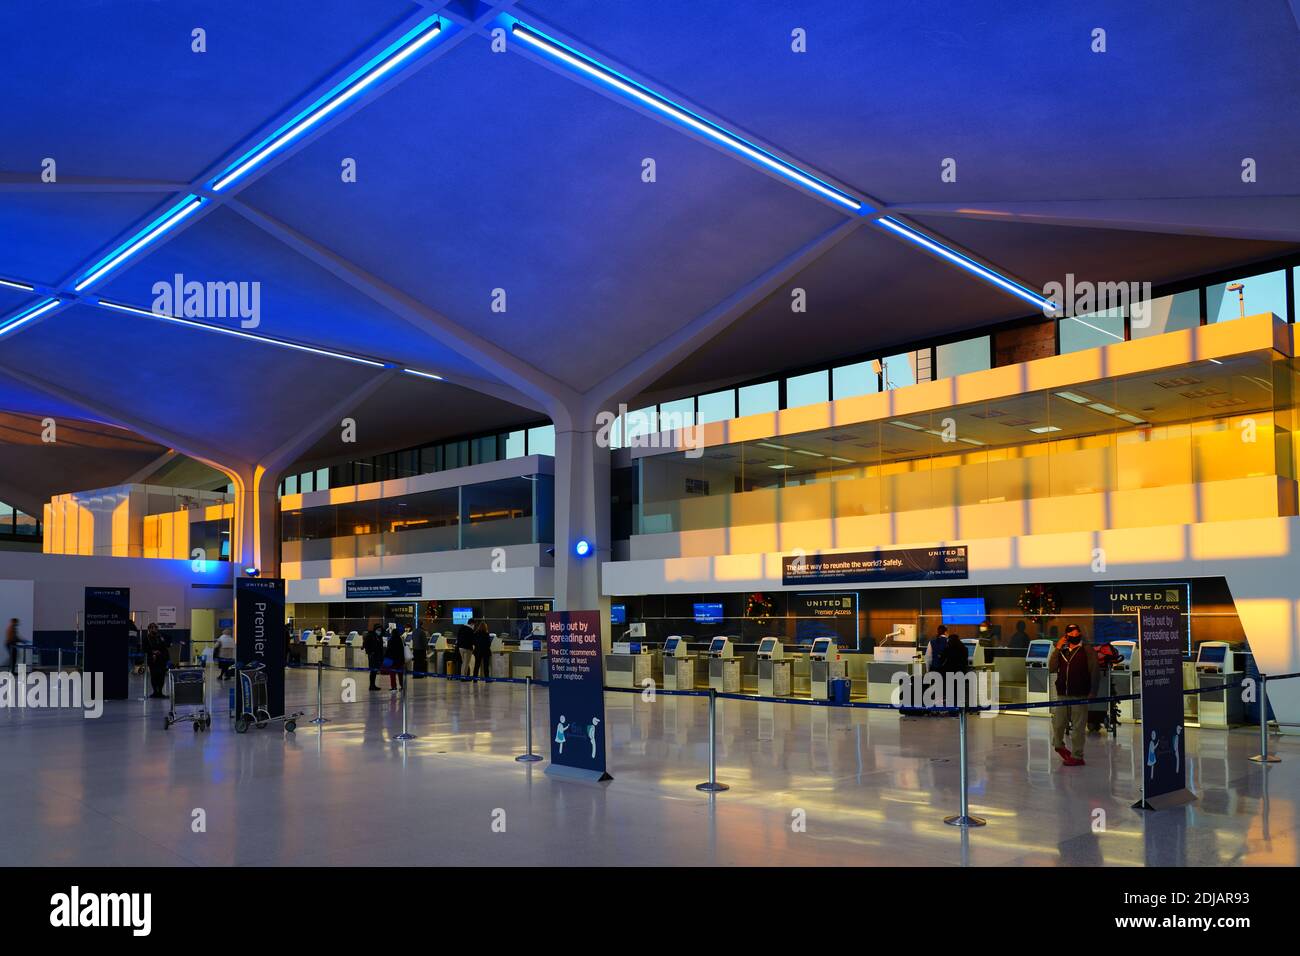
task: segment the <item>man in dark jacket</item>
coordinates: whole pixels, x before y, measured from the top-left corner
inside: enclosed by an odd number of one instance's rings
[[[405,644],[395,628],[390,633],[384,652],[384,666],[390,680],[390,690],[394,692],[398,689],[399,685],[404,689],[404,680],[406,663],[405,658]]]
[[[370,669],[369,674],[369,690],[378,690],[376,680],[384,654],[384,645],[376,627],[371,627],[363,639],[362,646]]]
[[[474,677],[490,677],[490,665],[491,637],[485,621],[480,618],[474,630],[472,647],[474,662]]]
[[[149,624],[144,640],[144,650],[152,687],[151,698],[164,698],[163,688],[170,665],[169,647],[170,639],[160,631],[156,624]]]
[[[1098,665],[1097,656],[1092,645],[1085,640],[1079,626],[1071,624],[1066,629],[1065,635],[1056,645],[1048,658],[1048,671],[1055,675],[1055,699],[1081,700],[1081,703],[1052,707],[1052,744],[1066,766],[1080,766],[1085,763],[1083,756],[1088,710],[1087,700],[1093,696]],[[1064,737],[1067,723],[1071,731],[1071,748],[1064,747]]]

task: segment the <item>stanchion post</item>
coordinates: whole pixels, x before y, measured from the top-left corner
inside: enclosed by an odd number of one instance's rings
[[[717,690],[711,687],[709,691],[709,780],[696,786],[697,790],[714,793],[728,790],[729,786],[717,781],[716,770],[716,745],[717,741],[716,722]]]
[[[1260,711],[1259,727],[1260,731],[1260,753],[1249,757],[1251,761],[1262,764],[1277,763],[1281,761],[1280,757],[1269,754],[1268,745],[1267,725],[1268,721],[1267,676],[1261,673],[1258,680],[1259,692],[1258,699]]]
[[[392,739],[396,741],[404,741],[414,739],[418,736],[408,732],[408,725],[407,721],[408,713],[408,683],[406,675],[403,671],[401,682],[402,720],[402,732],[396,735]]]
[[[534,762],[542,760],[542,756],[533,752],[532,690],[533,685],[532,676],[526,676],[525,680],[526,688],[526,753],[519,755],[515,758],[517,762]]]
[[[985,819],[969,815],[968,788],[967,724],[967,714],[966,709],[959,709],[959,766],[961,795],[960,796],[960,815],[946,817],[944,822],[949,825],[964,827],[979,827],[987,824]]]
[[[329,721],[324,717],[322,708],[323,692],[322,687],[324,662],[323,657],[318,661],[317,676],[317,715],[308,722],[319,725]]]

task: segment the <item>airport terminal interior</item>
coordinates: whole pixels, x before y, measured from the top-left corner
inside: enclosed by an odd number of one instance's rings
[[[375,0],[15,2],[0,7],[0,34],[22,37],[0,68],[0,551],[1,864],[13,866],[689,866],[1292,867],[1300,863],[1300,97],[1295,2],[1075,5],[754,0]]]

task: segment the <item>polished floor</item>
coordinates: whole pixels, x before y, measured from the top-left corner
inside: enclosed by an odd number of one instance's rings
[[[480,686],[430,680],[413,682],[408,714],[415,741],[392,742],[401,725],[401,706],[386,692],[368,693],[363,674],[357,702],[341,703],[340,673],[326,673],[324,729],[303,722],[294,736],[270,728],[238,736],[222,716],[207,735],[161,725],[166,701],[136,699],[108,704],[102,718],[87,721],[72,711],[0,711],[0,798],[8,823],[0,831],[0,864],[9,865],[592,865],[1286,865],[1299,863],[1300,738],[1272,738],[1283,762],[1264,768],[1246,759],[1258,750],[1257,731],[1188,731],[1190,783],[1200,798],[1188,808],[1145,814],[1132,810],[1141,761],[1128,726],[1116,740],[1090,739],[1086,767],[1065,769],[1049,748],[1047,720],[1010,715],[970,721],[971,806],[989,825],[966,833],[942,822],[958,809],[957,721],[938,718],[900,720],[894,713],[724,701],[719,706],[719,778],[732,789],[713,798],[694,789],[707,775],[707,701],[608,692],[606,700],[612,784],[594,785],[558,780],[512,758],[524,750],[523,687],[511,684]],[[315,711],[315,674],[289,673],[290,707]],[[546,694],[536,691],[537,751],[546,753]]]

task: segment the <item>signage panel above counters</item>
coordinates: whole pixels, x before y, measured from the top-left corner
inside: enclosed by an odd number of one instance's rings
[[[968,577],[968,550],[964,545],[893,549],[826,554],[782,556],[782,586],[796,586],[822,584],[846,584],[964,579]]]
[[[345,598],[350,599],[368,599],[373,600],[395,598],[419,598],[423,596],[423,576],[415,576],[383,578],[347,579],[345,583]]]

